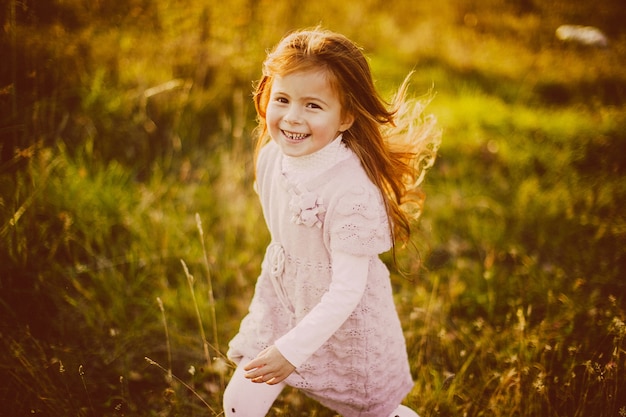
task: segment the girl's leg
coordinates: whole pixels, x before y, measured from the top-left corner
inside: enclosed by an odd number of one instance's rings
[[[401,405],[388,417],[419,417],[419,415],[415,412],[409,408],[403,405]]]
[[[284,387],[285,383],[281,383],[274,385],[270,385],[263,383],[254,383],[244,377],[245,372],[242,366],[238,366],[233,375],[225,391],[223,401],[224,412],[226,417],[264,417]],[[239,364],[245,364],[251,360],[245,358]]]

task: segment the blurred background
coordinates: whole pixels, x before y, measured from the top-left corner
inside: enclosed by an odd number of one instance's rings
[[[164,416],[221,415],[221,394],[233,369],[223,357],[248,305],[268,237],[253,189],[252,154],[255,117],[250,94],[267,50],[291,30],[318,25],[344,34],[364,48],[382,96],[389,99],[409,71],[416,70],[410,91],[418,97],[435,91],[427,112],[436,115],[444,133],[438,160],[426,179],[427,206],[414,235],[414,248],[400,252],[400,265],[407,275],[392,274],[416,387],[405,401],[423,416],[626,416],[626,180],[626,8],[621,0],[580,1],[568,0],[313,1],[67,0],[4,0],[0,5],[0,381],[0,416]],[[270,411],[273,416],[335,416],[331,412],[288,388]]]

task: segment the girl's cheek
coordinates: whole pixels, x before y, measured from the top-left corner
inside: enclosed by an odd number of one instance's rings
[[[271,120],[276,120],[279,116],[279,110],[274,106],[270,105],[266,110],[266,119]]]

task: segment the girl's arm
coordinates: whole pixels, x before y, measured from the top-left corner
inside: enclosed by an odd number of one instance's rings
[[[369,256],[358,256],[342,252],[334,252],[332,262],[332,280],[328,291],[317,305],[290,331],[275,342],[277,348],[289,362],[298,367],[316,351],[340,328],[357,306],[362,298],[366,287],[369,267]]]
[[[327,341],[341,326],[348,318],[359,303],[366,288],[369,265],[369,257],[352,255],[340,252],[333,254],[332,267],[333,274],[331,283],[328,291],[321,300],[295,327],[282,337],[277,340],[274,345],[264,350],[252,361],[244,367],[249,371],[245,376],[255,382],[267,382],[274,384],[281,382]]]

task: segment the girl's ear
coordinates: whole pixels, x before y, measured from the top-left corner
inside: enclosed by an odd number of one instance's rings
[[[355,118],[351,113],[345,115],[340,126],[340,131],[343,132],[349,129],[352,125],[354,122]]]

